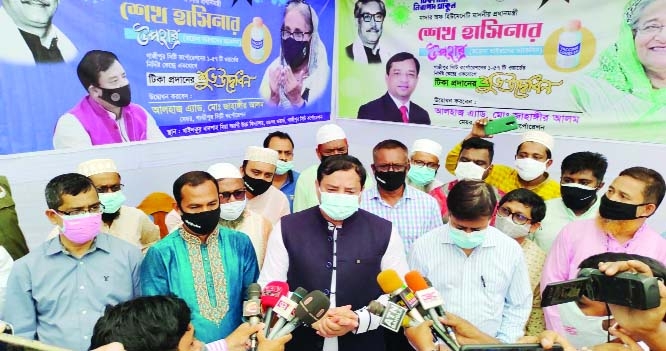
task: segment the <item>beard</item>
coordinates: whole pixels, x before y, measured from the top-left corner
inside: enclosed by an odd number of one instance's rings
[[[613,220],[604,218],[600,216],[596,216],[596,221],[597,227],[602,230],[605,234],[616,235],[625,234],[629,232],[634,233],[642,225],[642,221],[630,220]]]
[[[237,219],[233,220],[228,220],[220,218],[219,222],[217,223],[223,227],[225,227],[236,230],[243,222],[246,214],[244,210],[243,212]]]
[[[110,227],[114,220],[118,218],[120,214],[120,210],[119,210],[114,213],[102,213],[102,221]]]

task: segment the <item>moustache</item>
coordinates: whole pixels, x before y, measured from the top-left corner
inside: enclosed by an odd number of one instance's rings
[[[369,28],[371,29],[367,29],[366,32],[371,32],[380,33],[381,31],[379,29],[375,28]]]

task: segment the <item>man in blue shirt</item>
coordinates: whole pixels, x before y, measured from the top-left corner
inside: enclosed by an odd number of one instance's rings
[[[137,247],[123,240],[100,232],[102,222],[101,217],[103,209],[92,181],[81,174],[69,173],[54,178],[47,184],[45,192],[48,209],[45,214],[51,222],[60,228],[60,235],[49,240],[16,262],[8,280],[4,319],[13,326],[16,335],[69,349],[80,351],[88,350],[94,325],[106,306],[123,302],[140,295],[139,274],[142,255]]]
[[[290,210],[293,214],[293,205],[296,183],[300,175],[300,173],[293,170],[294,144],[292,138],[286,133],[280,131],[276,131],[269,134],[265,139],[263,143],[263,147],[272,149],[278,152],[278,159],[275,174],[272,183],[273,186],[281,190],[288,198],[290,206]]]

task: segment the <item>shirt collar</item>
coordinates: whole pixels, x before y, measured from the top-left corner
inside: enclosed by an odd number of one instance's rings
[[[200,240],[199,237],[189,233],[181,227],[184,225],[183,223],[179,229],[179,233],[180,235],[187,243],[197,245],[204,245],[208,244],[208,243],[212,237],[219,235],[219,233],[221,229],[222,228],[218,225],[216,230],[207,237],[205,242],[203,244]]]
[[[407,108],[407,113],[409,113],[410,112],[410,108],[411,100],[408,100],[406,104],[403,105],[399,100],[394,97],[389,93],[388,94],[393,101],[396,105],[398,109],[402,106],[406,106]]]
[[[412,199],[416,196],[415,195],[414,191],[419,191],[411,186],[410,186],[405,183],[404,191],[402,196],[399,202],[403,200],[404,199]],[[370,199],[375,200],[381,200],[381,197],[379,193],[378,186],[380,185],[376,185],[376,186],[368,188],[368,189],[364,191],[367,193],[367,197]]]
[[[60,234],[54,238],[50,239],[46,244],[46,255],[54,255],[58,253],[62,253],[70,255],[69,251],[62,245],[60,238]],[[110,245],[109,241],[108,236],[100,233],[93,239],[92,245],[86,253],[86,254],[95,251],[99,249],[106,252],[110,252]]]

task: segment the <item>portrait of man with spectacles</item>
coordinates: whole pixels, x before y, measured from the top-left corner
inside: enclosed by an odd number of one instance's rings
[[[380,47],[380,41],[383,31],[383,26],[386,15],[386,8],[383,0],[357,0],[354,9],[354,16],[358,31],[358,35],[354,42],[345,48],[348,57],[358,63],[368,63],[372,64],[385,62],[393,55],[386,48]]]

